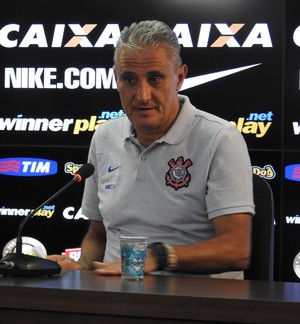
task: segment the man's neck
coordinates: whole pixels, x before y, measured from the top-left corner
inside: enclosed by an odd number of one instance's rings
[[[153,135],[151,134],[137,134],[136,132],[136,137],[142,146],[146,148],[148,147],[157,140],[161,138],[164,134],[165,133],[159,134],[157,133]]]
[[[169,124],[169,125],[162,130],[152,129],[135,129],[135,135],[138,140],[142,146],[143,145],[146,148],[150,146],[153,143],[158,140],[168,132],[168,131],[172,126],[176,120],[178,116],[181,109],[182,104],[179,100],[178,104],[178,108],[176,108],[177,111],[175,117]]]

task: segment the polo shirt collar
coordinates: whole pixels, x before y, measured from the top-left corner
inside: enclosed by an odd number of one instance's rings
[[[181,103],[181,108],[179,114],[176,119],[174,123],[167,133],[166,133],[162,139],[165,142],[171,144],[176,144],[180,142],[185,137],[189,130],[193,122],[196,110],[196,108],[195,107],[191,105],[189,98],[187,96],[179,95],[179,99]]]

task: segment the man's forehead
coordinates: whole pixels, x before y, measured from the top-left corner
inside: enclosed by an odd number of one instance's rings
[[[136,51],[130,50],[132,51],[125,51],[119,56],[118,66],[120,70],[129,69],[137,69],[141,68],[156,71],[162,70],[172,63],[171,62],[168,56],[164,54],[160,51],[150,50],[152,51],[140,51],[134,50]]]

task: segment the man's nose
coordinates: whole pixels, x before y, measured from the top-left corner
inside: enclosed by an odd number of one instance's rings
[[[148,102],[151,98],[151,88],[148,83],[144,82],[140,82],[142,83],[139,83],[136,94],[137,101],[138,100],[143,103],[144,103]]]

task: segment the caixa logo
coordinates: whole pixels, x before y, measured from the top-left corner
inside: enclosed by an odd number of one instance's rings
[[[285,168],[285,178],[289,180],[296,181],[300,181],[300,164],[294,164],[290,165],[287,165]]]
[[[22,157],[13,157],[9,158],[4,158],[0,159],[0,175],[15,176],[31,176],[29,177],[38,176],[45,176],[52,175],[57,173],[57,162],[50,160],[42,159],[38,158]]]

